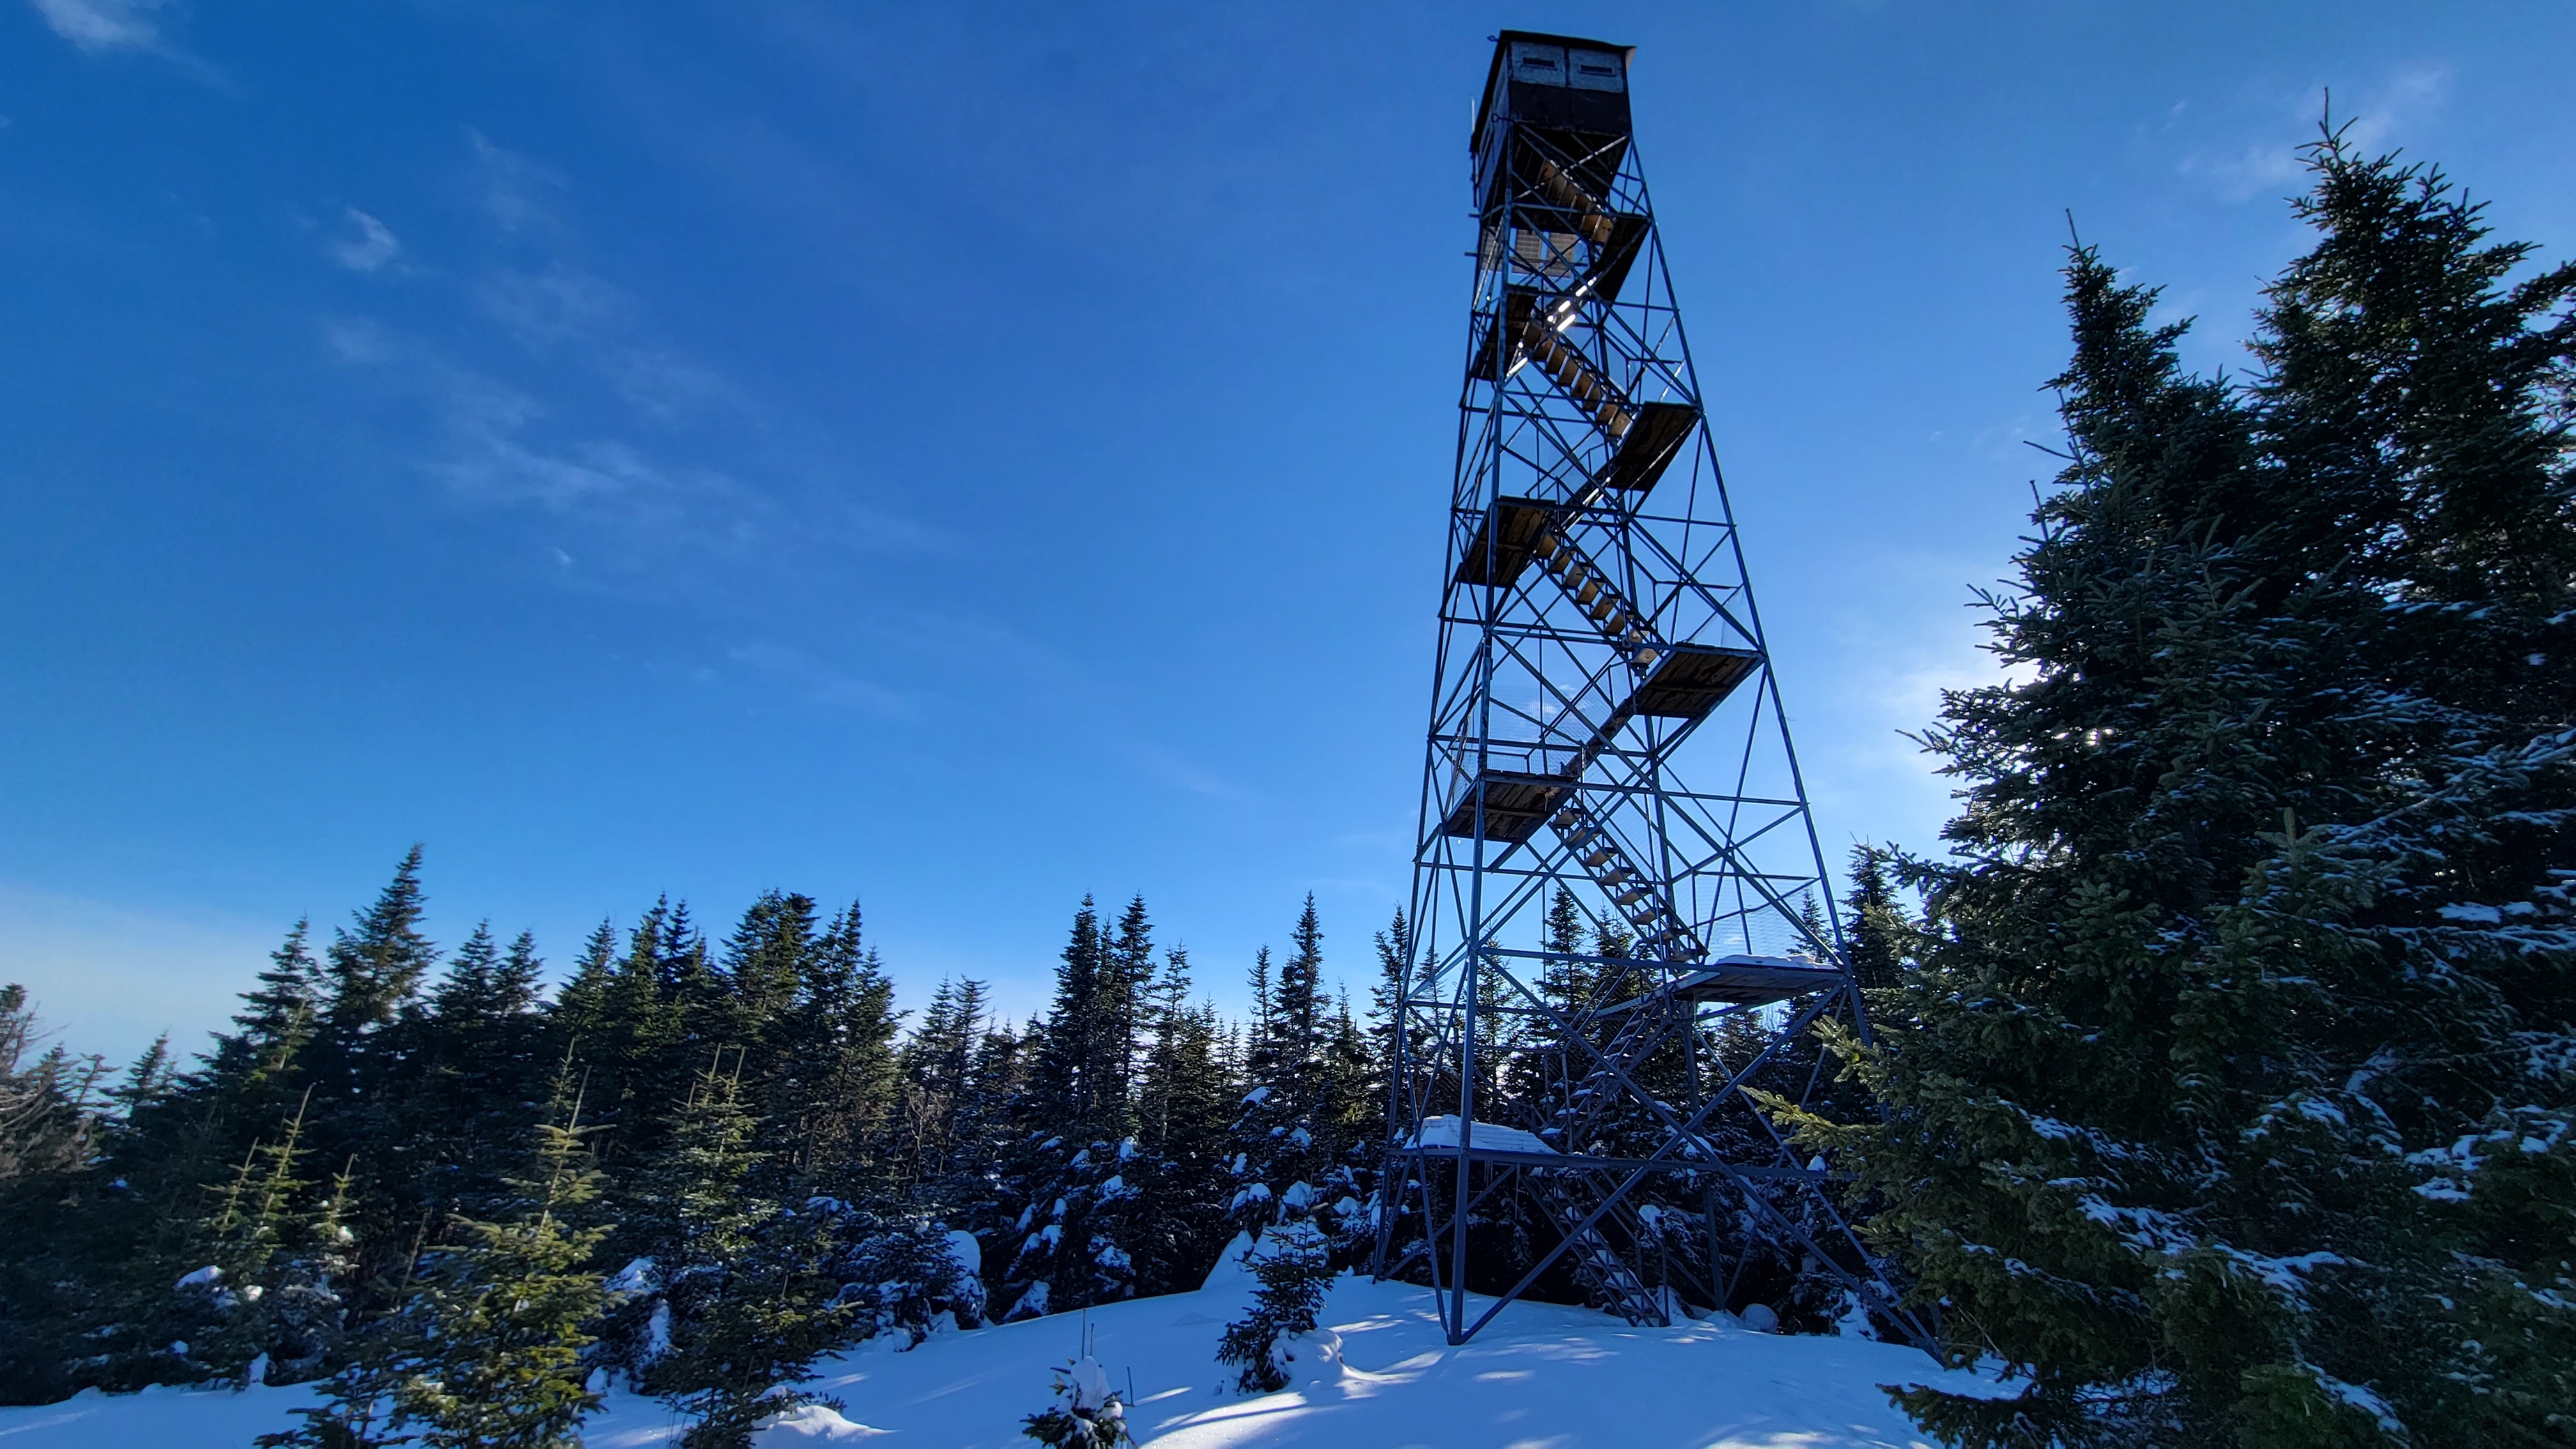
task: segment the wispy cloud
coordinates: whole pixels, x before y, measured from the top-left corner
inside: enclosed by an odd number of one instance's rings
[[[544,410],[531,396],[474,374],[457,372],[446,380],[447,426],[456,446],[454,455],[429,469],[466,501],[504,505],[531,504],[556,515],[615,511],[634,521],[646,516],[676,517],[690,495],[719,495],[733,491],[730,480],[711,472],[676,472],[659,465],[631,444],[612,438],[571,440],[553,447],[533,443],[528,434]]]
[[[362,273],[375,272],[394,261],[401,251],[400,241],[389,227],[371,214],[352,208],[343,208],[347,229],[328,243],[328,250],[333,260],[345,268]]]
[[[615,349],[600,359],[601,370],[621,398],[641,413],[660,423],[674,423],[720,403],[739,403],[739,395],[720,374],[673,349],[649,345]]]
[[[2330,108],[2328,86],[2310,86],[2294,91],[2274,91],[2257,103],[2271,115],[2255,128],[2255,134],[2193,151],[2179,163],[2180,173],[2203,183],[2227,201],[2241,201],[2295,189],[2301,169],[2299,147],[2315,138],[2320,120],[2349,125],[2347,137],[2365,151],[2385,149],[2399,136],[2432,120],[2447,105],[2452,77],[2447,67],[2426,64],[2402,67],[2379,82],[2333,94]]]
[[[914,701],[905,693],[830,666],[803,650],[771,642],[755,642],[728,649],[729,660],[754,672],[797,685],[809,702],[829,708],[848,709],[889,718],[914,713]]]
[[[186,12],[178,0],[28,0],[32,9],[57,36],[87,55],[148,54],[174,65],[187,75],[221,92],[234,92],[238,88],[218,68],[180,46],[172,33]]]
[[[613,525],[629,555],[658,555],[695,542],[717,541],[744,530],[752,517],[767,511],[763,498],[722,472],[660,463],[633,443],[613,436],[566,436],[548,427],[549,409],[540,398],[363,318],[327,318],[322,333],[328,353],[345,365],[384,373],[396,388],[430,404],[444,444],[419,466],[460,501],[487,506],[532,507],[551,515]]]
[[[607,332],[624,329],[638,318],[642,309],[626,292],[583,268],[557,260],[536,271],[499,267],[472,284],[477,305],[525,347],[548,348],[572,341],[600,341]]]
[[[775,439],[779,424],[728,378],[660,331],[649,302],[585,262],[563,174],[478,132],[466,133],[471,184],[461,199],[482,217],[479,264],[421,259],[377,217],[347,207],[331,259],[355,270],[402,268],[435,288],[464,325],[435,331],[399,328],[363,315],[322,319],[326,352],[386,397],[407,400],[429,427],[410,444],[413,465],[458,504],[526,512],[573,526],[529,543],[540,555],[559,544],[582,561],[553,570],[568,587],[616,587],[648,577],[711,596],[739,594],[854,554],[935,551],[951,545],[934,531],[876,507],[837,449],[823,465]],[[889,705],[861,683],[822,690],[840,703],[874,709]],[[654,567],[683,556],[725,566],[673,571]],[[758,561],[759,580],[741,566]]]
[[[162,42],[162,17],[168,7],[163,0],[30,0],[32,7],[57,35],[84,52],[100,53],[118,50],[155,50]]]
[[[469,130],[468,138],[474,154],[476,180],[483,209],[504,232],[514,234],[556,224],[555,199],[568,188],[564,174],[513,150],[496,145],[479,130]]]
[[[1208,769],[1177,751],[1159,744],[1143,741],[1123,741],[1114,746],[1115,750],[1148,777],[1204,798],[1245,804],[1257,798],[1251,790]]]

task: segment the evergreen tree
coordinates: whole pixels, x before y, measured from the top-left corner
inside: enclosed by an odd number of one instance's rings
[[[961,1129],[983,1024],[985,984],[971,979],[956,983],[943,978],[915,1030],[905,1039],[895,1065],[902,1084],[899,1110],[893,1126],[889,1165],[899,1189],[917,1201],[937,1198],[957,1164]]]
[[[596,978],[586,957],[579,1016],[567,1022],[576,1055],[593,1068],[598,1134],[592,1139],[602,1163],[614,1169],[625,1156],[645,1157],[659,1148],[655,1110],[689,1092],[684,1019],[680,996],[682,977],[692,976],[699,953],[691,941],[675,954],[664,950],[673,930],[673,911],[666,897],[656,902],[629,933],[626,953]],[[592,942],[594,954],[605,942],[607,927]],[[696,1061],[711,1058],[713,1047]]]
[[[314,1031],[322,1000],[320,967],[308,950],[309,921],[299,919],[258,976],[254,988],[242,996],[244,1010],[233,1015],[234,1032],[216,1034],[215,1043],[199,1074],[198,1094],[214,1103],[219,1114],[234,1121],[272,1120],[280,1104],[279,1094],[293,1075],[298,1057]]]
[[[1135,1241],[1139,1291],[1146,1294],[1187,1291],[1202,1283],[1225,1242],[1224,1202],[1216,1188],[1227,1181],[1226,1167],[1235,1096],[1219,1055],[1219,1027],[1212,1008],[1192,1006],[1188,952],[1177,945],[1168,950],[1150,993],[1147,1018],[1150,1040],[1140,1081],[1138,1108],[1144,1189]]]
[[[47,1402],[68,1392],[84,1377],[71,1361],[97,1353],[96,1341],[82,1338],[101,1325],[93,1293],[77,1274],[100,1255],[82,1240],[89,1215],[80,1212],[98,1175],[98,1146],[112,1129],[90,1097],[104,1064],[77,1062],[59,1047],[37,1050],[45,1035],[23,985],[0,984],[0,1219],[10,1226],[0,1237],[0,1402]],[[133,1217],[119,1213],[119,1225],[132,1227]]]
[[[1110,1386],[1107,1373],[1087,1350],[1075,1362],[1057,1369],[1052,1391],[1062,1402],[1024,1419],[1023,1436],[1056,1449],[1113,1449],[1134,1443],[1125,1421],[1126,1407],[1122,1398]]]
[[[244,1373],[253,1360],[268,1351],[267,1314],[271,1265],[298,1225],[297,1197],[313,1184],[297,1176],[303,1159],[306,1103],[300,1103],[274,1140],[256,1144],[214,1196],[214,1207],[204,1226],[205,1255],[213,1261],[179,1279],[181,1298],[200,1310],[201,1322],[193,1331],[178,1335],[194,1346],[190,1358],[225,1376]]]
[[[1378,978],[1371,988],[1366,1031],[1375,1078],[1371,1092],[1374,1108],[1368,1139],[1382,1146],[1391,1138],[1387,1118],[1393,1073],[1398,1056],[1397,1039],[1404,1026],[1400,994],[1412,948],[1409,924],[1400,906],[1395,912],[1388,928],[1375,934],[1373,943],[1379,969]]]
[[[425,901],[419,875],[422,851],[415,845],[372,905],[337,933],[322,962],[324,993],[314,1035],[300,1056],[314,1094],[306,1128],[322,1161],[354,1161],[358,1186],[351,1206],[362,1251],[387,1255],[360,1269],[359,1279],[382,1284],[408,1270],[408,1250],[437,1224],[427,1173],[430,1163],[404,1150],[410,1135],[403,1108],[404,1090],[424,1044],[417,1024],[422,984],[437,963],[437,950],[420,930]]]
[[[820,934],[817,903],[805,895],[769,890],[754,901],[727,942],[723,962],[723,1013],[704,1028],[722,1039],[757,1044],[749,1064],[754,1077],[767,1078],[774,1066],[794,1007],[812,964]]]
[[[853,904],[816,937],[804,955],[793,1003],[769,1024],[774,1066],[765,1090],[770,1148],[788,1182],[807,1192],[851,1198],[879,1196],[893,1185],[876,1155],[899,1098],[896,1040],[902,1015],[893,1008],[893,988],[876,953],[865,945],[858,905]]]
[[[29,1057],[43,1035],[22,984],[0,985],[0,1191],[24,1180],[60,1173],[83,1164],[95,1144],[97,1123],[90,1095],[105,1069],[96,1059],[76,1060],[59,1046]]]
[[[961,1220],[975,1224],[977,1238],[985,1244],[983,1255],[988,1290],[999,1286],[1002,1254],[992,1249],[1006,1242],[1001,1225],[1018,1206],[1003,1195],[1006,1149],[1019,1138],[1015,1113],[1027,1096],[1031,1062],[1039,1045],[1034,1030],[1014,1030],[1008,1023],[994,1019],[976,1042],[972,1062],[950,1120],[949,1165],[942,1199],[945,1209]]]
[[[601,1279],[589,1263],[607,1229],[582,1222],[603,1181],[582,1142],[577,1098],[568,1079],[558,1078],[556,1104],[538,1128],[528,1175],[508,1183],[522,1200],[509,1222],[458,1221],[464,1242],[440,1256],[409,1313],[422,1333],[393,1392],[393,1426],[420,1425],[419,1442],[445,1449],[548,1449],[579,1444],[578,1422],[600,1402],[586,1387],[582,1351],[593,1341],[585,1329],[603,1305]]]
[[[349,1287],[357,1266],[355,1234],[348,1224],[352,1176],[346,1165],[331,1181],[329,1194],[315,1207],[296,1216],[297,1234],[270,1263],[260,1300],[260,1351],[269,1359],[263,1370],[247,1378],[273,1385],[292,1384],[318,1376],[344,1350],[349,1330]]]
[[[1851,892],[1846,902],[1845,943],[1853,973],[1864,991],[1880,991],[1895,986],[1907,952],[1909,924],[1888,876],[1888,852],[1875,846],[1854,845],[1850,857]]]
[[[1315,1185],[1319,1219],[1332,1238],[1335,1262],[1347,1265],[1364,1259],[1373,1243],[1374,1221],[1366,1206],[1376,1193],[1384,1145],[1381,1126],[1385,1108],[1382,1081],[1370,1056],[1367,1033],[1353,1015],[1347,993],[1341,993],[1324,1029],[1317,1062],[1316,1104],[1313,1111],[1320,1173]]]
[[[1297,1359],[1301,1339],[1316,1334],[1316,1318],[1332,1276],[1324,1239],[1311,1223],[1297,1222],[1265,1234],[1250,1262],[1259,1287],[1245,1317],[1226,1326],[1217,1354],[1217,1362],[1236,1368],[1238,1389],[1247,1393],[1275,1392],[1291,1385],[1290,1367]]]
[[[536,1108],[549,1067],[547,1031],[536,1009],[542,967],[531,936],[522,932],[504,953],[485,922],[456,951],[420,1017],[409,1025],[414,1059],[401,1090],[403,1121],[394,1125],[420,1175],[421,1204],[440,1216],[460,1211],[483,1212],[504,1192],[504,1177],[517,1167],[526,1123]]]
[[[1152,1233],[1144,1191],[1154,1172],[1131,1130],[1137,1025],[1152,972],[1150,923],[1142,897],[1132,900],[1113,934],[1103,935],[1091,898],[1084,898],[1059,970],[1055,1005],[1044,1022],[1029,1091],[1016,1115],[1027,1133],[1009,1158],[1007,1203],[1018,1210],[1000,1236],[1010,1248],[1001,1276],[1008,1317],[1025,1317],[1129,1297],[1136,1291],[1138,1254]]]
[[[795,1387],[810,1377],[809,1361],[841,1341],[851,1309],[835,1302],[839,1285],[827,1269],[839,1250],[823,1214],[795,1214],[744,1189],[757,1167],[756,1124],[742,1104],[739,1053],[729,1073],[720,1054],[699,1077],[677,1116],[668,1148],[645,1170],[638,1198],[659,1296],[643,1300],[642,1334],[633,1333],[635,1312],[626,1310],[624,1360],[640,1368],[643,1385],[697,1420],[681,1441],[695,1449],[739,1449],[759,1420],[820,1399]]]
[[[842,1283],[830,1306],[850,1312],[849,1334],[861,1340],[896,1331],[905,1337],[901,1349],[916,1347],[944,1325],[975,1328],[984,1322],[987,1301],[979,1274],[980,1252],[969,1235],[949,1230],[935,1220],[914,1215],[890,1220],[854,1211],[840,1234],[852,1243],[834,1271]]]
[[[1257,956],[1253,970],[1256,1006],[1247,1086],[1233,1130],[1235,1157],[1230,1166],[1239,1186],[1227,1210],[1239,1229],[1256,1235],[1271,1223],[1307,1215],[1323,1200],[1320,1185],[1336,1162],[1340,1143],[1325,1139],[1320,1114],[1325,1071],[1323,1047],[1326,1023],[1321,1000],[1322,934],[1311,893],[1292,931],[1292,952],[1278,969],[1275,987],[1269,985],[1269,953],[1265,946]]]
[[[595,1049],[607,1026],[610,992],[616,967],[616,932],[613,920],[604,920],[588,935],[571,975],[557,995],[549,1015],[550,1023],[561,1039],[560,1047],[567,1048],[578,1058]]]
[[[1132,1131],[1136,1071],[1142,1055],[1147,993],[1155,983],[1156,967],[1152,929],[1142,894],[1133,897],[1121,915],[1114,932],[1103,942],[1102,969],[1093,1020],[1099,1043],[1096,1052],[1101,1063],[1104,1099],[1119,1104],[1118,1120],[1095,1123],[1098,1135]]]
[[[304,1422],[297,1429],[260,1435],[254,1442],[261,1449],[381,1449],[416,1442],[418,1436],[405,1432],[394,1422],[395,1397],[410,1366],[397,1357],[397,1327],[389,1322],[376,1324],[363,1351],[346,1366],[318,1385],[324,1402],[289,1411]]]
[[[369,1037],[394,1022],[435,963],[436,949],[418,930],[426,903],[418,875],[423,851],[416,845],[402,859],[393,878],[370,909],[359,914],[352,930],[340,930],[326,956],[324,975],[327,992],[321,1015],[321,1041],[338,1076],[329,1081],[332,1092],[355,1095],[367,1085],[353,1076],[365,1058],[364,1044]]]
[[[1310,1068],[1318,1055],[1323,1034],[1322,935],[1312,893],[1308,894],[1291,934],[1292,952],[1279,969],[1276,993],[1272,1000],[1273,1034],[1282,1045],[1282,1055],[1292,1077]],[[1281,1084],[1301,1089],[1306,1096],[1313,1095],[1310,1085],[1293,1081]]]
[[[1996,649],[2023,677],[1951,696],[1931,741],[1968,785],[1951,864],[1907,863],[1933,915],[1875,1051],[1842,1044],[1887,1110],[1883,1121],[1811,1130],[1850,1149],[1864,1187],[1887,1203],[1870,1230],[1916,1276],[1960,1359],[1992,1353],[2031,1377],[2019,1399],[1981,1402],[1915,1389],[1903,1401],[1953,1443],[2528,1444],[2565,1438],[2576,1104],[2576,901],[2576,674],[2548,665],[2576,645],[2566,381],[2576,360],[2576,267],[2509,281],[2528,249],[2490,244],[2478,214],[2437,173],[2351,152],[2337,133],[2310,150],[2316,186],[2300,209],[2321,239],[2269,289],[2252,389],[2185,375],[2152,301],[2082,247],[2067,268],[2076,350],[2061,386],[2072,455],[1995,617]]]
[[[1133,988],[1121,944],[1104,938],[1092,899],[1087,895],[1078,911],[1058,969],[1056,991],[1032,1073],[1033,1100],[1056,1123],[1083,1138],[1125,1136],[1127,1073],[1132,1042],[1125,1034],[1133,1020]],[[1142,931],[1142,900],[1131,909],[1129,924]]]

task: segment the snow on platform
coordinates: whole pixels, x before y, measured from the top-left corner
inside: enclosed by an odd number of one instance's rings
[[[1473,1122],[1469,1143],[1471,1149],[1555,1154],[1556,1150],[1528,1131],[1477,1120]],[[1458,1147],[1460,1118],[1444,1115],[1424,1119],[1415,1138],[1407,1142],[1407,1147]]]
[[[1428,1290],[1346,1277],[1335,1283],[1320,1321],[1339,1332],[1340,1354],[1299,1358],[1305,1371],[1287,1392],[1248,1397],[1228,1392],[1213,1353],[1226,1321],[1240,1313],[1252,1286],[1237,1264],[1222,1264],[1203,1291],[1116,1304],[1089,1312],[1095,1352],[1122,1396],[1134,1387],[1130,1426],[1152,1449],[1244,1449],[1248,1446],[1614,1446],[1618,1449],[1850,1449],[1933,1444],[1889,1404],[1879,1384],[1932,1383],[1967,1392],[1999,1392],[1989,1380],[1938,1368],[1921,1352],[1867,1340],[1759,1334],[1726,1317],[1664,1329],[1635,1328],[1593,1311],[1521,1301],[1464,1348],[1445,1344]],[[1084,1315],[1068,1314],[975,1331],[942,1333],[906,1353],[881,1340],[823,1365],[812,1389],[845,1401],[847,1418],[809,1414],[762,1435],[762,1449],[865,1441],[871,1449],[1027,1449],[1020,1420],[1050,1404],[1050,1373],[1076,1355]],[[0,1449],[238,1449],[259,1433],[292,1426],[291,1409],[314,1402],[308,1388],[204,1392],[166,1389],[113,1397],[92,1393],[49,1407],[0,1409]],[[590,1449],[641,1449],[675,1443],[682,1425],[661,1403],[619,1392],[583,1428]]]

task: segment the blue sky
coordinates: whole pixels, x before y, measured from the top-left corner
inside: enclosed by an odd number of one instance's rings
[[[2441,162],[2556,258],[2576,234],[2575,11],[2564,5],[1125,6],[312,4],[0,1],[0,977],[27,981],[72,1045],[128,1054],[164,1026],[201,1033],[295,916],[339,922],[421,840],[438,936],[531,926],[558,961],[592,924],[676,894],[719,923],[767,885],[859,900],[911,1003],[944,973],[989,977],[1015,1013],[1036,1006],[1075,900],[1143,893],[1222,999],[1313,890],[1336,967],[1361,979],[1367,938],[1405,892],[1469,274],[1465,131],[1496,27],[1566,30],[1634,44],[1638,138],[1825,839],[1935,844],[1948,792],[1902,735],[1982,669],[1967,589],[1998,576],[2024,519],[2063,345],[2054,289],[2068,221],[2202,322],[2195,361],[2230,366],[2260,280],[2303,244],[2282,200],[2326,87],[2373,141]]]

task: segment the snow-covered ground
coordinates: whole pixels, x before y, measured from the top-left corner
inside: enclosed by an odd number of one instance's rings
[[[1287,1445],[1660,1449],[1767,1449],[1929,1445],[1879,1391],[1879,1384],[1933,1382],[1976,1393],[1995,1386],[1963,1372],[1943,1372],[1918,1351],[1864,1340],[1758,1334],[1724,1318],[1665,1330],[1636,1329],[1594,1312],[1534,1303],[1515,1304],[1466,1347],[1445,1344],[1427,1290],[1345,1277],[1334,1286],[1321,1319],[1341,1334],[1343,1362],[1300,1362],[1299,1381],[1283,1393],[1246,1397],[1219,1389],[1231,1376],[1213,1361],[1222,1326],[1250,1299],[1250,1281],[1228,1264],[1199,1292],[1117,1304],[1088,1314],[1093,1351],[1122,1395],[1133,1382],[1132,1426],[1140,1442],[1162,1449]],[[1085,1317],[1065,1315],[934,1337],[908,1353],[878,1342],[831,1361],[813,1388],[846,1401],[848,1423],[817,1413],[763,1433],[764,1449],[803,1449],[829,1443],[1026,1449],[1019,1422],[1050,1403],[1051,1371],[1078,1353]],[[307,1388],[235,1392],[160,1390],[114,1397],[89,1394],[49,1407],[0,1409],[0,1449],[238,1449],[260,1433],[292,1425],[290,1410],[313,1401]],[[658,1402],[617,1392],[584,1429],[593,1449],[634,1449],[675,1440],[679,1425]]]

